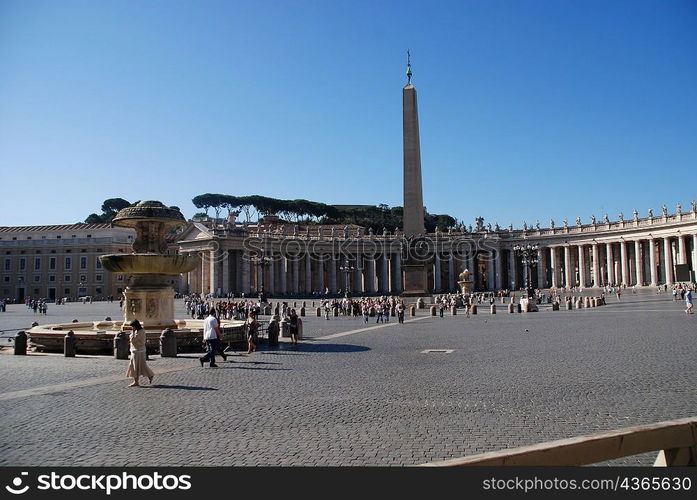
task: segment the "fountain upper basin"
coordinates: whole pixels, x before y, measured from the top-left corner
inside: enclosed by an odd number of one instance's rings
[[[103,267],[109,271],[117,273],[128,274],[167,274],[174,275],[191,271],[196,268],[199,262],[199,257],[195,255],[173,255],[147,254],[137,253],[135,254],[114,254],[104,255],[99,257]]]

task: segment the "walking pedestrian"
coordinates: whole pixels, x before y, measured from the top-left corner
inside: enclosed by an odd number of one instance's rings
[[[685,313],[688,314],[693,314],[692,289],[688,289],[685,294],[686,308]]]
[[[146,376],[151,384],[154,377],[154,372],[148,366],[146,360],[146,332],[142,327],[138,320],[133,320],[130,324],[132,330],[130,336],[130,351],[131,355],[126,375],[127,378],[132,378],[135,380],[127,387],[139,387],[139,377]]]
[[[248,317],[246,321],[245,326],[247,333],[248,348],[247,355],[255,351],[258,332],[258,323],[252,311],[248,312]]]
[[[220,353],[225,361],[227,356],[221,351],[222,334],[220,328],[220,324],[216,316],[216,311],[214,307],[210,307],[209,315],[204,321],[204,326],[203,339],[206,344],[207,352],[203,357],[199,358],[200,363],[203,368],[205,362],[210,362],[210,367],[219,367],[215,362],[215,357],[216,353]]]

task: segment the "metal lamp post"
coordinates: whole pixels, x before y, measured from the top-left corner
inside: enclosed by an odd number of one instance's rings
[[[527,298],[531,300],[534,298],[534,289],[532,285],[532,269],[538,264],[539,260],[538,245],[529,243],[522,245],[515,245],[513,249],[517,256],[520,257],[522,265],[524,266],[525,274],[524,279]]]
[[[350,285],[349,276],[351,272],[356,268],[351,266],[347,257],[343,265],[338,268],[345,273],[345,285],[346,283],[345,291],[345,295],[344,293],[345,298],[348,298],[350,293]]]
[[[270,263],[270,258],[265,256],[263,255],[254,259],[255,263],[259,266],[261,270],[260,277],[260,283],[259,290],[258,294],[260,303],[264,303],[267,302],[266,296],[264,290],[264,283],[265,269]]]

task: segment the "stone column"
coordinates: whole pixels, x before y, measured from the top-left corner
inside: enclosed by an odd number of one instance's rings
[[[272,295],[276,293],[275,284],[275,260],[272,254],[269,263],[268,267],[269,271],[269,275],[268,284],[265,288],[267,289],[268,293]]]
[[[393,293],[396,294],[401,293],[402,289],[402,280],[401,259],[401,255],[402,254],[398,253],[393,254],[394,278],[394,286]]]
[[[210,275],[209,284],[210,285],[209,290],[210,293],[216,295],[217,291],[220,275],[217,271],[216,267],[217,267],[216,250],[209,250],[209,271]]]
[[[642,248],[641,241],[637,240],[634,241],[635,255],[636,284],[642,287],[644,279],[643,275],[644,273],[644,269],[642,255]]]
[[[324,271],[324,260],[325,256],[320,254],[317,264],[317,282],[319,293],[323,294],[325,290]]]
[[[305,264],[305,285],[304,290],[306,294],[312,294],[312,257],[309,251],[306,253]]]
[[[279,275],[280,283],[280,293],[285,294],[288,292],[287,285],[288,260],[288,258],[282,255],[280,259],[280,277]]]
[[[291,260],[292,278],[292,293],[296,294],[299,293],[300,288],[299,287],[299,263],[297,255]]]
[[[579,286],[585,289],[587,285],[586,282],[586,276],[585,255],[584,246],[579,244],[578,249],[578,256],[579,278]]]
[[[454,255],[453,255],[452,250],[448,255],[448,291],[451,292],[455,290],[456,288],[455,265]]]
[[[596,243],[592,245],[593,270],[593,283],[595,287],[601,286],[600,267],[599,255],[599,251],[598,244]]]
[[[330,293],[336,293],[338,288],[337,287],[337,274],[336,261],[333,254],[328,262],[329,268],[329,285]]]
[[[358,256],[355,263],[354,268],[354,276],[351,291],[357,293],[363,293],[364,289],[363,288],[363,267],[360,256]]]
[[[629,280],[628,263],[626,243],[624,240],[621,240],[620,245],[621,272],[621,284],[625,285],[629,285]]]
[[[607,276],[608,284],[612,284],[615,282],[614,271],[614,261],[613,254],[612,243],[606,243],[606,252],[607,272]]]
[[[508,266],[509,268],[508,272],[509,280],[509,286],[511,290],[514,290],[522,284],[517,282],[517,277],[516,260],[515,251],[511,248],[509,251],[509,262]]]
[[[381,293],[385,294],[385,295],[389,293],[389,283],[388,278],[389,274],[388,269],[388,263],[386,250],[383,250],[384,252],[381,258],[381,270],[380,285],[380,289]]]
[[[570,247],[571,246],[567,245],[563,247],[564,249],[564,254],[565,276],[565,287],[570,287],[575,285],[575,282],[573,278],[572,268],[571,261],[571,252]]]
[[[678,243],[678,263],[681,264],[687,264],[687,258],[685,250],[685,238],[683,235],[679,235],[677,239]]]
[[[223,294],[229,293],[230,289],[230,271],[229,267],[230,255],[228,250],[224,250],[224,253],[222,263],[222,290]]]
[[[672,253],[671,242],[669,237],[664,237],[664,254],[665,270],[666,284],[670,286],[673,284],[673,274],[672,257]]]
[[[692,271],[697,272],[697,234],[696,234],[694,235],[693,236],[693,245],[692,264]]]
[[[374,256],[366,256],[366,288],[368,293],[376,293],[375,278],[375,260]]]
[[[440,256],[437,250],[434,256],[434,267],[433,265],[434,279],[433,288],[434,292],[439,293],[442,291],[441,286],[441,269]]]
[[[540,246],[538,250],[537,280],[537,288],[541,290],[546,287],[546,273],[547,267],[546,248],[541,246]]]
[[[501,250],[499,246],[495,252],[495,289],[499,290],[503,288],[503,278],[502,259]],[[451,259],[450,263],[452,263],[452,253],[451,255]],[[449,289],[451,290],[454,288],[452,287]]]
[[[649,252],[650,274],[650,286],[657,286],[657,281],[656,252],[656,248],[655,241],[652,237],[649,241]]]
[[[241,260],[242,272],[242,292],[248,295],[251,291],[251,279],[250,268],[251,262],[250,257],[248,252],[243,252]]]
[[[495,289],[495,271],[494,269],[495,257],[493,249],[488,251],[487,268],[487,286],[490,291]]]
[[[557,247],[550,247],[550,257],[551,279],[551,287],[559,287],[558,280],[558,274],[557,251]]]

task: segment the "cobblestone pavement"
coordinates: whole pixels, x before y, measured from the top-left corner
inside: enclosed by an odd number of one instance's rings
[[[157,374],[153,387],[128,388],[124,375],[127,363],[107,357],[81,356],[70,360],[58,355],[11,356],[8,349],[0,350],[0,417],[4,427],[0,441],[0,465],[152,465],[411,465],[694,415],[697,411],[697,316],[685,316],[682,303],[673,303],[669,294],[626,293],[601,308],[553,311],[544,307],[539,313],[490,315],[486,306],[475,316],[424,317],[428,310],[420,310],[415,321],[365,330],[363,319],[306,317],[304,343],[294,348],[286,342],[273,351],[264,345],[250,356],[238,351],[217,369],[200,366],[195,353],[168,360],[153,356],[150,364]],[[89,310],[95,319],[118,315],[118,304],[73,304],[50,309],[44,323],[84,318]],[[0,313],[0,328],[20,328],[33,318],[22,306],[10,306],[7,313]],[[656,454],[628,458],[613,463],[650,465]],[[452,349],[453,353],[421,353],[427,349]],[[344,336],[321,339],[344,331]]]

